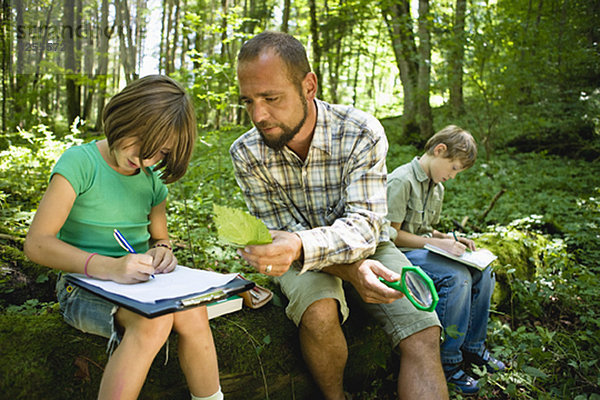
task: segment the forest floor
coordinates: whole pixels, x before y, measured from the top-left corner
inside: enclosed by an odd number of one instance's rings
[[[488,344],[492,352],[510,364],[508,371],[502,374],[482,377],[481,399],[600,399],[600,295],[600,163],[533,153],[515,153],[506,151],[496,153],[487,160],[479,160],[474,167],[447,183],[441,230],[461,229],[500,256],[494,267],[499,277],[488,332]],[[56,314],[55,298],[52,291],[53,273],[26,260],[22,253],[23,240],[55,159],[69,144],[45,138],[33,151],[21,148],[2,155],[4,161],[0,169],[0,200],[3,225],[0,229],[0,294],[0,331],[15,336],[19,319],[27,328],[39,324],[38,316],[52,315],[47,325],[64,334]],[[206,265],[220,271],[233,270],[275,290],[270,282],[244,265],[233,251],[218,243],[211,219],[212,203],[244,208],[244,204],[232,174],[227,152],[228,145],[239,132],[211,133],[202,137],[186,178],[170,188],[169,223],[180,262],[192,266]],[[281,350],[290,343],[297,346],[293,328],[283,318],[277,319],[282,329],[275,329],[265,317],[272,319],[284,300],[277,296],[265,314],[255,313],[240,318],[260,318],[263,322],[250,322],[234,340],[251,343],[253,358],[258,353],[265,364],[262,374],[256,371],[256,359],[246,361],[255,367],[250,373],[257,382],[257,394],[264,388],[265,374],[278,374],[272,388],[286,386],[301,399],[301,385],[311,385],[305,370],[287,367],[285,362],[302,364],[297,349]],[[369,380],[351,382],[356,399],[394,399],[396,358],[384,349],[366,347],[360,336],[353,336],[351,367],[361,366],[366,354],[370,356]],[[391,147],[388,169],[409,161],[417,152],[413,147]],[[223,324],[235,325],[224,320],[214,323],[225,339],[232,333]],[[4,365],[0,370],[5,386],[12,366]],[[7,359],[9,341],[2,341],[2,359]],[[93,378],[95,365],[81,361]],[[78,335],[69,332],[70,343],[79,343]],[[224,349],[231,343],[226,339],[218,344]],[[360,332],[369,337],[379,337],[378,333]],[[275,363],[267,365],[265,358],[274,357]],[[39,341],[44,342],[44,331],[38,332]],[[58,357],[57,362],[73,363]],[[19,389],[9,385],[3,390]]]

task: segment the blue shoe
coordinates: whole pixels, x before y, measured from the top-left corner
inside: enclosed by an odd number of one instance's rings
[[[456,391],[462,394],[467,395],[477,394],[480,389],[477,382],[479,381],[468,375],[461,369],[460,370],[448,378],[447,379],[448,384],[452,386]]]
[[[493,373],[503,371],[506,369],[506,365],[501,361],[495,358],[491,355],[486,348],[481,356],[473,353],[467,352],[463,353],[465,364],[473,366],[482,366],[486,369],[488,373]]]

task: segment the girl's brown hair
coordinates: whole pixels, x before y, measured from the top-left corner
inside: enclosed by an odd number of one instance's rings
[[[175,81],[167,76],[157,75],[149,75],[133,82],[128,85],[119,93],[112,97],[104,109],[103,116],[104,132],[112,152],[125,139],[136,137],[140,143],[140,161],[151,158],[159,152],[167,143],[171,145],[170,151],[154,169],[158,170],[162,169],[161,178],[165,183],[172,183],[179,179],[186,173],[188,164],[192,154],[196,137],[196,120],[193,104],[184,89]]]
[[[432,136],[427,142],[425,146],[426,153],[432,155],[436,146],[440,144],[445,144],[447,149],[444,155],[445,158],[456,159],[460,160],[464,169],[468,169],[475,163],[477,155],[477,145],[472,135],[467,131],[455,125],[449,125],[444,128]]]

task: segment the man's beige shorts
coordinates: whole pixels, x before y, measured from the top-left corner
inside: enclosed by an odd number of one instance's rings
[[[315,301],[326,298],[332,298],[337,300],[339,305],[342,324],[350,314],[346,299],[345,289],[349,291],[348,295],[360,299],[354,288],[349,284],[344,285],[342,279],[326,273],[315,271],[308,271],[298,276],[299,269],[291,268],[287,273],[276,279],[282,291],[289,301],[285,314],[298,326],[306,309]],[[431,326],[441,326],[435,312],[426,312],[418,310],[405,297],[390,304],[371,304],[360,301],[361,306],[378,321],[392,342],[395,348],[402,339]],[[386,241],[379,244],[375,253],[369,258],[378,261],[391,270],[400,273],[402,267],[412,264],[392,242]]]

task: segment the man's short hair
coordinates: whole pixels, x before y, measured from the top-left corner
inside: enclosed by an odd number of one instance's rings
[[[292,36],[286,33],[271,31],[264,31],[245,42],[240,49],[238,56],[238,65],[244,62],[251,61],[255,59],[264,52],[270,50],[281,57],[287,67],[288,77],[292,83],[299,86],[311,69],[305,49],[301,42]]]

